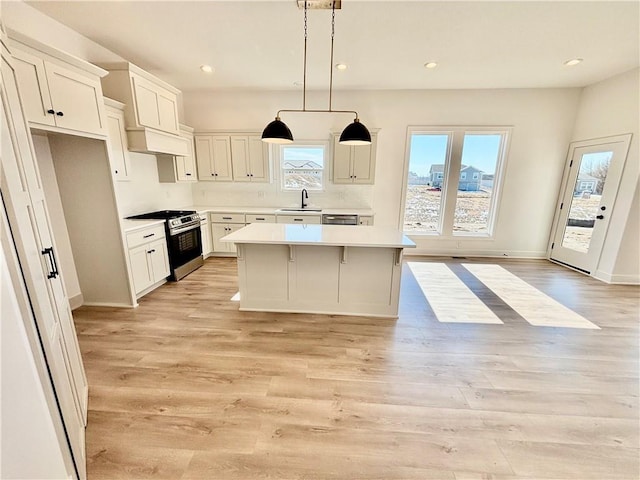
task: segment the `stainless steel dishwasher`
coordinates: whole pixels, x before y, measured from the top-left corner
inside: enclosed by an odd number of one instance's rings
[[[358,225],[359,221],[358,214],[322,214],[322,224],[335,225]]]

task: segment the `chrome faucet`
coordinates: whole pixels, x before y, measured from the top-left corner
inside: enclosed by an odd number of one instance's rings
[[[308,199],[308,193],[306,189],[302,189],[301,194],[301,209],[304,209],[307,205],[305,202],[305,198]]]

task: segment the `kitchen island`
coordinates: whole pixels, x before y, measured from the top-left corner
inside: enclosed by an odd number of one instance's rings
[[[416,248],[412,241],[395,229],[367,226],[265,224],[251,224],[224,237],[220,240],[236,243],[240,294],[240,310],[317,313],[390,317],[397,317],[403,248]]]

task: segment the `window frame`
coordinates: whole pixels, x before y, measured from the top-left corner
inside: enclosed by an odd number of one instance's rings
[[[277,157],[278,165],[279,187],[281,192],[299,192],[301,188],[300,187],[292,188],[285,187],[285,168],[283,168],[284,152],[286,148],[296,147],[297,148],[322,148],[323,152],[323,163],[321,179],[322,184],[320,188],[305,188],[309,191],[318,192],[326,192],[329,172],[329,165],[331,160],[329,157],[329,142],[326,140],[304,140],[300,141],[294,141],[293,143],[277,145]]]
[[[403,174],[403,182],[400,213],[398,220],[398,228],[407,235],[421,237],[421,236],[448,239],[460,238],[487,239],[493,239],[499,212],[503,181],[508,156],[510,140],[513,130],[513,126],[469,126],[408,126],[405,147],[405,156]],[[455,223],[454,219],[460,175],[462,167],[462,151],[465,134],[501,135],[501,139],[493,182],[493,190],[489,205],[489,215],[486,232],[456,232],[452,229]],[[449,135],[449,141],[442,182],[442,194],[437,228],[435,232],[423,231],[404,231],[404,224],[408,186],[408,174],[410,166],[411,142],[413,135]]]

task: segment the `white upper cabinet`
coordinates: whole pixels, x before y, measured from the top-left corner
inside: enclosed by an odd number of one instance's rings
[[[195,135],[196,158],[198,166],[198,177],[200,181],[232,181],[239,182],[270,182],[269,160],[267,146],[261,139],[261,135],[257,133],[208,133],[202,132]]]
[[[69,131],[103,136],[107,134],[100,78],[108,73],[93,65],[16,34],[12,34],[11,45],[11,52],[14,59],[26,117],[29,122],[47,130],[62,131]]]
[[[261,135],[230,135],[231,149],[231,158],[234,181],[241,182],[269,182],[269,176],[267,145],[261,139]]]
[[[178,103],[177,99],[180,91],[136,66],[130,63],[104,65],[110,73],[102,81],[102,87],[106,95],[125,104],[125,117],[127,124],[127,128],[150,128],[178,136],[180,132],[178,120]]]
[[[333,135],[333,142],[334,146],[333,157],[333,183],[340,184],[373,184],[375,179],[376,150],[377,140],[377,133],[371,132],[372,144],[357,146],[343,145],[339,143],[339,135]]]
[[[194,142],[193,129],[184,125],[180,125],[180,134],[187,142],[188,154],[184,156],[157,155],[157,162],[159,181],[173,183],[196,182],[197,178],[194,149]]]
[[[231,149],[230,144],[230,137],[227,135],[203,135],[195,134],[195,149],[199,181],[232,181]]]
[[[114,177],[120,181],[126,181],[130,180],[131,167],[125,130],[124,115],[123,111],[124,105],[111,99],[105,98],[105,106],[107,127],[108,131],[109,155],[110,162]]]

